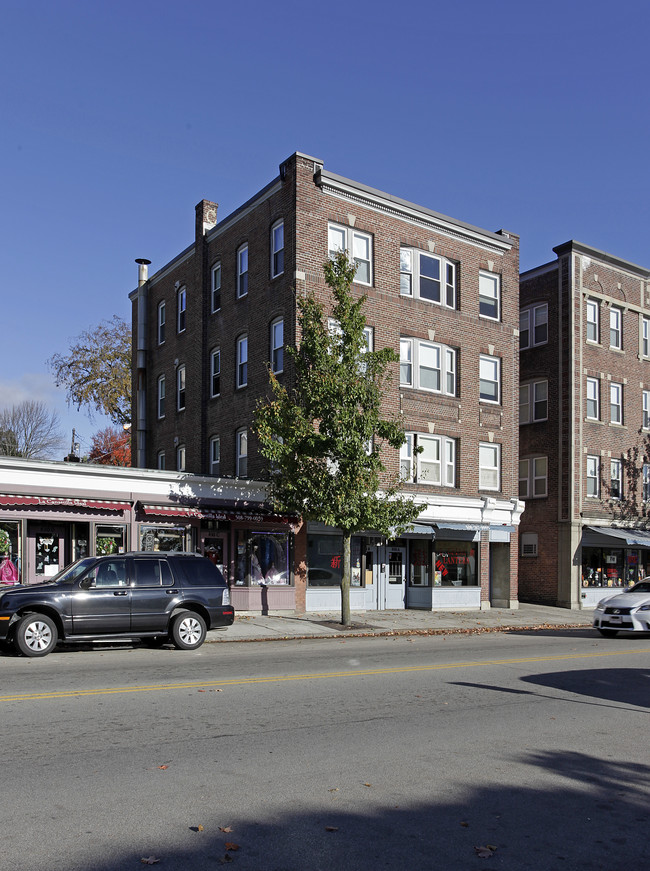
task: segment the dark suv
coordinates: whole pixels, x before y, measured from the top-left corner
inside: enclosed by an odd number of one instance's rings
[[[43,584],[12,587],[0,595],[0,641],[12,641],[19,652],[31,657],[44,656],[54,649],[59,639],[66,642],[86,642],[95,640],[146,639],[155,643],[164,643],[169,638],[178,649],[193,650],[203,643],[208,629],[226,627],[234,623],[234,610],[230,605],[229,591],[220,570],[205,557],[189,553],[134,552],[123,554],[85,558],[70,565],[49,581]]]

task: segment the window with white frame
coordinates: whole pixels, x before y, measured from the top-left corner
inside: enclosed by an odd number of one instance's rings
[[[187,292],[185,287],[183,287],[178,290],[177,297],[177,332],[180,333],[186,330],[186,325]]]
[[[521,385],[519,392],[519,424],[525,424],[543,421],[548,419],[548,381],[545,379]]]
[[[281,220],[275,223],[271,229],[271,277],[273,278],[278,276],[284,272],[284,222]]]
[[[598,497],[599,493],[599,459],[597,456],[587,455],[586,471],[587,497]]]
[[[610,419],[611,423],[619,424],[623,424],[623,384],[612,382],[610,385]]]
[[[244,296],[248,293],[248,244],[245,244],[238,249],[237,254],[237,297],[240,298]]]
[[[500,359],[496,357],[485,355],[480,355],[480,400],[486,402],[497,404],[501,401],[501,392],[500,388],[501,380],[501,372]]]
[[[164,344],[165,340],[166,312],[166,306],[165,301],[161,301],[158,305],[157,312],[157,335],[158,345]]]
[[[186,452],[185,445],[181,444],[182,445],[178,445],[176,452],[177,466],[177,471],[181,472],[186,470]]]
[[[501,314],[501,276],[493,273],[480,271],[479,276],[479,315],[482,317],[495,320],[500,320]]]
[[[164,374],[158,377],[157,386],[157,415],[159,419],[165,417],[165,407],[166,385],[166,379]]]
[[[544,303],[528,307],[520,313],[520,350],[538,346],[548,343],[548,304]]]
[[[248,453],[247,444],[248,438],[247,431],[244,427],[236,432],[236,477],[243,478],[247,478],[247,465]]]
[[[400,449],[400,477],[405,482],[421,483],[439,486],[456,487],[456,442],[454,438],[417,433],[407,433],[405,442]]]
[[[495,491],[500,489],[500,473],[501,445],[492,443],[479,443],[479,488],[485,490],[490,490]]]
[[[642,357],[650,357],[650,318],[642,317]]]
[[[650,464],[643,464],[642,471],[642,499],[645,503],[650,501]]]
[[[166,470],[166,462],[165,451],[157,451],[157,470]]]
[[[329,256],[333,259],[339,251],[348,251],[351,260],[356,264],[355,282],[367,285],[372,285],[372,236],[351,227],[329,223],[328,228],[328,244]]]
[[[643,390],[642,397],[642,426],[645,430],[650,428],[650,390]]]
[[[283,333],[283,318],[278,318],[271,323],[270,328],[270,361],[272,371],[277,374],[283,371],[283,348],[284,344]]]
[[[456,308],[456,288],[457,272],[455,263],[445,258],[416,249],[401,247],[400,252],[400,294],[406,296],[410,296],[421,299],[450,308]]]
[[[588,342],[598,343],[599,339],[599,306],[597,302],[592,300],[586,300],[586,320],[587,332],[586,337]]]
[[[456,350],[441,344],[422,341],[410,338],[400,339],[400,386],[407,386],[452,396],[456,396]]]
[[[221,309],[221,285],[222,275],[221,262],[218,262],[213,265],[211,272],[211,309],[212,313],[216,312]]]
[[[218,476],[220,473],[220,440],[219,436],[214,436],[210,438],[209,445],[209,461],[210,475]]]
[[[247,385],[248,348],[248,337],[246,335],[238,337],[236,345],[236,385],[238,389]]]
[[[612,307],[610,310],[610,348],[621,350],[623,346],[622,333],[622,310],[616,307]]]
[[[586,415],[588,419],[599,420],[599,379],[595,378],[587,377],[586,382]]]
[[[220,395],[220,376],[221,372],[220,359],[220,349],[213,349],[210,355],[210,394],[212,398],[216,397]]]
[[[542,498],[547,496],[548,458],[544,456],[520,460],[519,465],[519,498],[523,499]]]
[[[185,365],[180,365],[177,370],[177,410],[181,411],[185,409],[186,390],[186,370]]]
[[[618,499],[622,498],[622,461],[619,459],[612,459],[610,465],[611,480],[610,487],[610,498],[614,499]]]

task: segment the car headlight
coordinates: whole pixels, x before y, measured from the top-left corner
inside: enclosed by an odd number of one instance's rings
[[[637,610],[640,611],[650,611],[650,602],[646,604],[640,605]]]
[[[597,603],[595,610],[604,610],[606,600],[602,600]]]

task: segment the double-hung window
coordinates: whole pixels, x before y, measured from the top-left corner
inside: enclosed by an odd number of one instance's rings
[[[642,500],[645,502],[650,502],[650,464],[644,464],[642,468]]]
[[[456,487],[456,442],[453,438],[417,433],[407,433],[405,442],[400,449],[400,477],[405,482],[422,483],[439,486]]]
[[[237,297],[240,298],[244,296],[248,293],[248,246],[246,243],[237,250]]]
[[[520,350],[537,346],[548,343],[548,304],[544,303],[525,308],[520,314]]]
[[[417,340],[412,338],[405,338],[400,340],[400,386],[407,386],[440,393],[451,396],[456,396],[456,353],[455,349],[439,344]]]
[[[611,477],[610,490],[610,498],[614,499],[618,499],[622,498],[622,461],[619,459],[612,459],[610,466]]]
[[[586,324],[587,328],[586,337],[588,342],[598,343],[599,339],[599,307],[598,303],[592,300],[586,300]]]
[[[187,292],[185,287],[183,287],[178,290],[177,297],[177,332],[180,333],[186,330],[186,325]]]
[[[623,384],[611,382],[610,387],[610,422],[616,424],[623,424]]]
[[[351,260],[356,264],[355,282],[367,285],[372,285],[372,236],[351,227],[329,223],[328,228],[328,245],[329,255],[332,259],[341,251],[348,251]]]
[[[219,436],[214,436],[210,438],[209,447],[209,461],[210,475],[218,476],[220,473],[220,440]]]
[[[599,493],[599,459],[597,456],[589,455],[587,457],[586,473],[587,495],[589,497],[598,497]]]
[[[519,465],[519,498],[524,499],[547,497],[548,458],[545,456],[520,460]]]
[[[479,316],[494,320],[500,320],[501,314],[501,279],[500,275],[488,272],[479,272]]]
[[[479,443],[479,489],[495,491],[500,490],[500,484],[501,466],[500,468],[501,454],[500,445],[492,443]]]
[[[610,310],[610,348],[620,350],[623,348],[622,328],[622,310],[616,307],[612,307]]]
[[[480,355],[480,400],[486,402],[498,404],[501,400],[501,370],[499,358],[486,355]]]
[[[186,470],[186,450],[185,445],[182,444],[177,447],[176,454],[177,467],[177,471],[182,472]]]
[[[236,385],[238,389],[247,385],[248,348],[248,338],[245,334],[237,339],[236,352],[237,358],[236,367]]]
[[[420,250],[402,247],[400,251],[400,293],[404,296],[410,296],[421,299],[450,308],[456,308],[456,290],[457,272],[455,263],[444,258]]]
[[[271,277],[275,278],[284,272],[284,224],[282,219],[273,225],[271,229]]]
[[[280,318],[273,321],[270,326],[270,361],[272,371],[277,374],[283,371],[283,347],[284,343],[283,334],[283,319]]]
[[[215,349],[211,352],[210,359],[210,394],[212,398],[216,397],[220,395],[220,376],[221,372],[220,361],[220,349]]]
[[[599,420],[599,379],[588,377],[586,381],[586,415],[588,419],[595,420]]]
[[[157,386],[157,417],[160,419],[165,417],[165,407],[166,385],[165,374],[158,377]]]
[[[158,305],[157,314],[157,335],[158,345],[162,345],[165,341],[166,311],[166,306],[165,301],[161,301]]]
[[[157,470],[166,470],[166,460],[165,451],[157,451]]]
[[[186,370],[185,365],[180,365],[177,370],[177,410],[181,411],[185,409],[186,393]]]
[[[519,424],[525,424],[547,420],[548,416],[548,382],[546,379],[526,384],[520,386],[519,397]]]
[[[646,317],[642,317],[642,356],[647,358],[650,357],[650,318]]]
[[[216,312],[221,309],[221,282],[222,276],[221,263],[219,262],[212,267],[211,274],[211,309],[212,313]]]
[[[247,445],[248,437],[246,428],[242,428],[236,432],[236,477],[243,478],[247,478],[247,466],[248,452]]]
[[[642,427],[645,429],[650,429],[650,390],[643,390],[642,397]]]

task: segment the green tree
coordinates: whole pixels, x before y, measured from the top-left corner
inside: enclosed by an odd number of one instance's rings
[[[293,387],[288,391],[270,371],[271,396],[257,404],[255,426],[262,455],[270,462],[270,497],[278,510],[298,514],[305,520],[317,520],[343,530],[343,575],[341,583],[341,623],[350,625],[350,547],[352,534],[371,529],[391,538],[401,534],[417,517],[421,509],[410,499],[399,496],[399,477],[387,477],[381,454],[386,445],[396,450],[404,443],[404,431],[400,420],[382,418],[382,400],[389,377],[389,365],[400,360],[394,350],[367,351],[364,310],[365,296],[355,302],[351,290],[356,268],[343,251],[324,265],[325,277],[334,298],[332,314],[338,329],[328,330],[323,307],[311,293],[297,300],[301,338],[300,347],[286,347],[296,369]]]
[[[131,422],[131,331],[129,325],[117,315],[110,320],[106,320],[85,331],[74,340],[68,355],[54,354],[47,362],[54,375],[56,386],[65,388],[68,402],[74,405],[78,411],[83,405],[89,409],[88,416],[92,419],[93,413],[100,412],[107,416],[114,424],[123,425]]]

